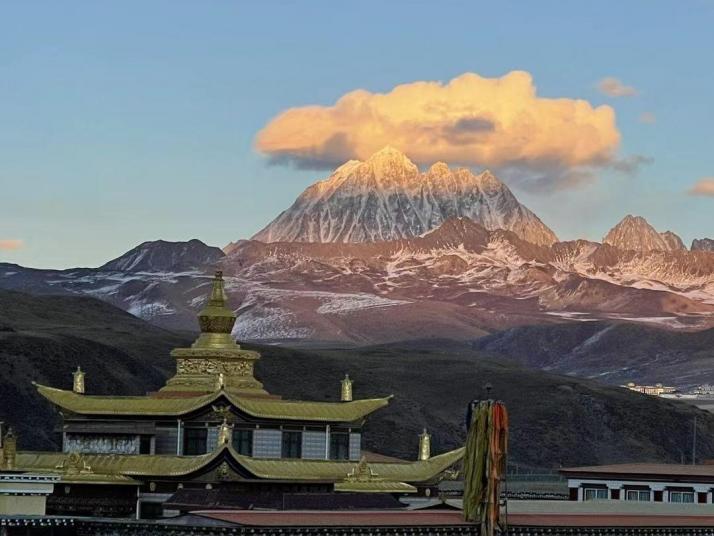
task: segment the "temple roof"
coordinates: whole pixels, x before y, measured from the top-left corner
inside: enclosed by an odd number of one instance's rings
[[[391,397],[357,400],[349,402],[328,402],[296,401],[265,397],[242,397],[223,390],[218,390],[207,395],[182,398],[165,398],[142,396],[102,396],[86,395],[42,385],[35,383],[38,393],[55,405],[78,414],[87,415],[106,415],[127,416],[134,415],[179,417],[210,405],[223,398],[239,410],[251,416],[259,418],[306,421],[337,422],[354,422],[362,419],[371,413],[389,404]]]
[[[18,470],[66,473],[66,477],[76,479],[100,480],[104,477],[131,482],[138,477],[183,477],[201,470],[223,456],[228,456],[257,478],[273,480],[328,481],[339,483],[345,491],[380,491],[376,488],[400,487],[395,492],[409,492],[406,482],[415,483],[430,481],[459,461],[463,457],[464,449],[460,448],[425,460],[411,462],[369,463],[369,467],[374,473],[374,478],[349,480],[348,475],[360,465],[353,461],[289,459],[266,459],[254,458],[238,454],[229,444],[210,453],[196,456],[149,455],[85,454],[23,451],[17,453],[16,464]],[[76,467],[78,459],[87,471],[73,471],[67,474],[64,468],[71,466],[72,456]]]

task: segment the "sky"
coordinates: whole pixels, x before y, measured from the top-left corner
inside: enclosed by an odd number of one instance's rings
[[[562,2],[366,2],[244,2],[212,1],[32,2],[0,1],[0,261],[42,268],[98,266],[146,240],[200,240],[220,247],[256,233],[342,157],[360,157],[387,138],[422,166],[436,159],[480,169],[494,167],[518,197],[563,239],[599,239],[627,213],[645,216],[659,231],[674,230],[688,243],[694,238],[714,235],[714,31],[714,4],[711,0]]]

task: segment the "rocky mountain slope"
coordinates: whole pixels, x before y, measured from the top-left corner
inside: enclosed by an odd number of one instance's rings
[[[208,246],[200,240],[194,239],[185,242],[170,242],[162,240],[144,242],[121,256],[101,266],[98,270],[109,271],[138,272],[173,272],[188,271],[214,264],[225,255],[220,248]]]
[[[294,204],[252,238],[264,242],[367,242],[392,240],[417,236],[434,229],[451,217],[467,217],[491,230],[502,229],[513,231],[520,238],[539,245],[552,245],[558,238],[536,215],[519,203],[508,187],[487,170],[477,176],[466,168],[452,169],[439,161],[423,174],[404,154],[388,146],[364,162],[353,160],[341,166],[328,178],[312,185],[301,194]]]
[[[660,233],[643,218],[639,216],[628,215],[603,237],[603,243],[624,251],[630,250],[647,252],[652,251],[672,251],[687,250],[679,236],[670,231]]]
[[[255,370],[268,389],[291,399],[339,399],[339,380],[347,371],[355,380],[355,397],[395,394],[393,403],[370,418],[366,430],[366,448],[413,460],[417,453],[418,434],[425,426],[432,432],[435,452],[462,445],[464,409],[469,400],[482,395],[481,386],[486,382],[493,384],[493,393],[507,404],[511,418],[510,461],[535,467],[633,461],[679,461],[681,445],[687,444],[693,418],[696,414],[700,435],[698,452],[702,459],[714,457],[714,416],[687,405],[649,397],[588,381],[523,369],[518,366],[449,351],[441,343],[414,347],[396,345],[347,350],[302,351],[271,346],[249,346],[264,353]],[[138,394],[158,388],[173,369],[169,348],[188,344],[189,338],[163,331],[98,300],[68,296],[36,297],[0,290],[0,419],[17,428],[22,448],[49,449],[57,447],[56,436],[52,431],[59,420],[49,404],[38,396],[31,384],[33,380],[63,388],[71,387],[71,372],[79,364],[87,373],[87,389],[90,394]]]
[[[88,294],[105,300],[161,326],[191,330],[195,311],[202,305],[211,272],[217,265],[226,272],[228,293],[243,312],[234,333],[242,339],[314,344],[369,344],[432,336],[466,339],[520,325],[607,320],[643,323],[673,329],[696,330],[714,326],[714,254],[708,252],[620,250],[610,245],[584,241],[560,242],[546,248],[524,241],[508,230],[489,231],[469,218],[454,218],[422,236],[390,241],[355,243],[326,243],[241,241],[226,248],[226,255],[213,265],[189,272],[136,272],[97,270],[40,271],[0,263],[0,286],[18,290]]]
[[[694,239],[691,246],[691,251],[705,251],[714,252],[714,240],[707,238],[700,239]]]

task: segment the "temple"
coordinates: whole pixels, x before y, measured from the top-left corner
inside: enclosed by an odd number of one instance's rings
[[[444,476],[453,474],[464,453],[462,448],[432,457],[427,431],[420,436],[417,460],[407,461],[364,452],[362,448],[362,427],[369,415],[389,404],[391,397],[352,400],[352,381],[346,376],[340,384],[341,402],[289,401],[266,391],[253,372],[259,353],[243,349],[230,337],[237,315],[227,307],[222,274],[217,271],[206,306],[198,314],[201,334],[189,348],[174,349],[171,354],[176,360],[176,374],[158,391],[142,396],[94,396],[85,392],[85,373],[76,369],[72,391],[36,384],[37,392],[58,408],[61,415],[62,452],[6,451],[0,468],[5,475],[41,475],[54,486],[46,495],[46,514],[154,517],[174,515],[211,504],[234,508],[280,508],[297,500],[329,501],[347,507],[357,504],[383,505],[407,495],[430,495]]]

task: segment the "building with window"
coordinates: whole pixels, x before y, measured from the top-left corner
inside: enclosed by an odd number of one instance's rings
[[[463,448],[435,456],[421,456],[415,461],[368,459],[362,457],[362,427],[368,415],[388,405],[391,397],[353,400],[351,379],[342,380],[341,401],[323,402],[287,400],[266,391],[254,375],[254,365],[261,355],[240,347],[230,335],[237,316],[226,305],[223,276],[217,272],[206,306],[198,314],[201,333],[191,347],[171,351],[177,363],[176,374],[158,391],[142,396],[98,396],[85,393],[85,374],[79,369],[75,372],[72,391],[36,384],[38,393],[59,409],[62,419],[62,453],[16,452],[12,466],[19,471],[58,474],[59,479],[47,501],[47,513],[116,516],[162,516],[164,504],[176,494],[195,497],[201,493],[263,497],[295,493],[420,493],[432,488],[463,456]],[[428,434],[419,441],[428,444]]]
[[[562,469],[561,473],[567,478],[570,497],[573,501],[609,500],[643,502],[687,504],[712,504],[714,487],[714,465],[643,464],[612,465],[581,467]]]

